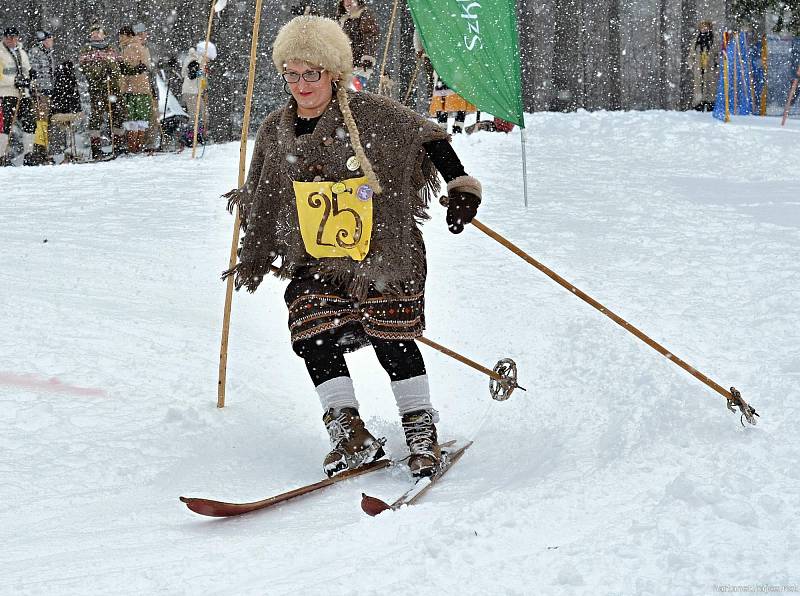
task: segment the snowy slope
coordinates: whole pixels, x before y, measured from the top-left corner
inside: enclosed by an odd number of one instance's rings
[[[282,281],[268,280],[255,295],[235,295],[229,356],[227,408],[215,408],[218,355],[224,290],[218,274],[227,264],[232,222],[218,196],[236,183],[238,145],[210,147],[201,161],[181,156],[143,157],[95,165],[1,169],[0,372],[0,526],[3,536],[0,594],[713,594],[718,586],[800,586],[798,394],[800,375],[800,202],[797,193],[800,127],[779,128],[775,120],[741,119],[724,126],[701,114],[646,112],[527,116],[531,207],[522,208],[519,133],[456,138],[455,145],[470,173],[482,179],[486,195],[478,218],[724,386],[735,385],[762,416],[758,426],[743,428],[718,395],[472,227],[452,237],[438,205],[425,229],[430,265],[427,336],[489,366],[506,355],[518,361],[524,392],[503,403],[490,401],[485,377],[444,356],[424,348],[444,438],[475,438],[475,446],[420,506],[371,519],[359,511],[360,491],[391,499],[407,486],[401,471],[374,474],[264,513],[221,521],[195,516],[177,501],[179,495],[253,501],[318,479],[327,443],[318,402],[300,360],[289,351]],[[371,351],[348,356],[363,412],[374,432],[387,435],[391,454],[403,456],[403,441],[387,380]]]

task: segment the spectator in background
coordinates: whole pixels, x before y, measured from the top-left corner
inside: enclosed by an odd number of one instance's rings
[[[90,99],[90,114],[88,130],[91,144],[92,159],[101,159],[103,155],[101,148],[101,128],[105,118],[110,117],[111,121],[109,125],[113,146],[119,152],[125,145],[125,131],[122,126],[124,115],[124,108],[119,88],[121,76],[119,61],[121,57],[110,45],[102,25],[96,24],[91,27],[89,44],[82,48],[79,58],[80,69],[87,80]]]
[[[357,91],[365,88],[374,70],[376,62],[376,54],[380,32],[380,28],[372,10],[366,5],[365,0],[340,0],[337,15],[341,27],[350,40],[353,57],[353,85]]]
[[[54,41],[52,33],[45,31],[37,31],[35,35],[35,41],[28,51],[32,69],[36,74],[32,86],[32,94],[35,101],[36,115],[36,130],[33,149],[30,160],[32,164],[40,165],[49,162],[48,149],[51,141],[50,128],[50,111],[55,69],[53,50]]]
[[[120,88],[125,98],[126,118],[123,126],[127,132],[127,146],[130,153],[140,153],[145,145],[145,138],[150,125],[153,103],[149,78],[150,55],[148,50],[144,47],[141,37],[137,37],[132,27],[124,26],[120,31],[120,45],[122,52],[122,60],[120,65],[122,76]]]
[[[316,3],[312,1],[308,1],[295,5],[291,6],[291,15],[296,16],[307,15],[320,16],[320,12],[316,6]]]
[[[429,115],[436,117],[438,123],[446,131],[448,127],[448,117],[451,112],[456,113],[451,132],[455,134],[463,133],[467,112],[476,112],[477,108],[450,89],[447,85],[431,67],[432,81],[431,101],[429,111]],[[415,30],[413,39],[415,50],[420,57],[427,56],[419,32]]]
[[[73,63],[67,60],[57,67],[55,72],[50,105],[53,137],[51,141],[52,152],[56,163],[65,160],[71,160],[79,157],[75,142],[73,126],[82,112],[81,100]],[[55,153],[60,149],[63,153]]]
[[[204,61],[206,54],[206,41],[199,41],[195,47],[189,49],[183,63],[181,71],[183,82],[181,93],[191,125],[193,128],[198,105],[197,101],[200,96],[199,112],[201,119],[206,112],[207,106],[205,92],[207,85],[207,77],[210,61],[215,59],[217,54],[215,45],[209,41],[208,46],[207,57]]]
[[[151,107],[150,114],[149,126],[145,133],[143,142],[145,146],[155,149],[157,141],[160,123],[155,99],[158,95],[155,87],[155,83],[150,74],[155,72],[155,64],[150,57],[150,53],[148,44],[149,38],[149,33],[145,24],[141,22],[138,22],[132,26],[136,37],[144,48],[148,50],[148,76]]]
[[[19,30],[15,27],[9,27],[4,30],[2,42],[0,46],[0,102],[3,114],[3,126],[0,130],[0,165],[9,165],[7,159],[11,130],[14,124],[18,124],[23,132],[23,153],[26,157],[32,150],[36,125],[30,89],[32,76],[29,58],[19,41]]]

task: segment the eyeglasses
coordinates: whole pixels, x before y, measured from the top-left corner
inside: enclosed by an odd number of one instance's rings
[[[300,78],[307,82],[318,82],[321,78],[322,70],[306,70],[302,74],[292,71],[286,71],[282,73],[282,77],[286,83],[295,83],[299,82]]]

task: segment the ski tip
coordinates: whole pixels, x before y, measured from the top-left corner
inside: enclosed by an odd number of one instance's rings
[[[219,507],[214,503],[204,499],[190,498],[182,496],[178,498],[187,506],[189,510],[201,515],[213,517],[225,517],[231,514],[229,513],[220,511]]]
[[[385,511],[392,508],[386,503],[378,498],[372,497],[364,493],[362,493],[361,507],[364,512],[372,517],[376,516]]]

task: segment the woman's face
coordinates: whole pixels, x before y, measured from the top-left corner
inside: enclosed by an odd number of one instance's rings
[[[343,0],[343,5],[346,11],[349,12],[354,8],[355,8],[359,5],[358,4],[357,0]]]
[[[297,82],[287,82],[288,87],[298,106],[297,111],[298,115],[305,118],[313,118],[321,115],[330,103],[332,96],[332,85],[333,79],[331,74],[317,66],[313,66],[308,63],[296,60],[287,61],[284,71],[284,75],[290,75],[290,79],[299,75]],[[312,71],[311,75],[306,74],[307,77],[316,78],[314,72],[319,73],[319,81],[308,81],[304,79],[303,75]]]

